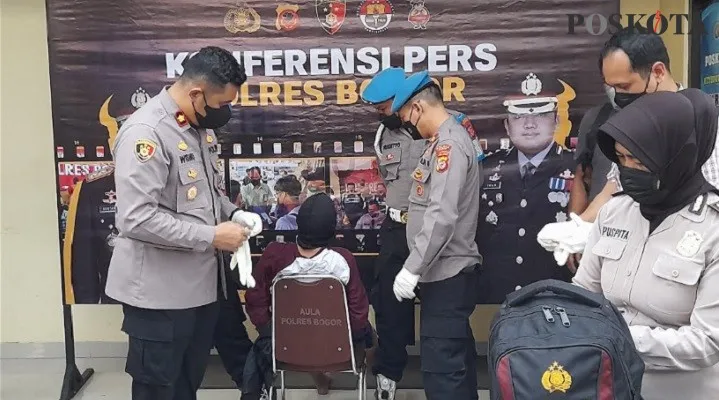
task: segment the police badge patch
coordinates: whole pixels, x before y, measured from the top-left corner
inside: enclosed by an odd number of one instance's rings
[[[135,146],[134,151],[136,158],[142,163],[146,162],[151,159],[154,155],[156,151],[157,145],[154,141],[147,139],[140,139],[135,142]]]
[[[448,170],[449,164],[449,158],[451,147],[452,145],[444,144],[442,145],[438,145],[435,151],[435,154],[437,158],[436,163],[436,170],[439,174]]]
[[[368,32],[379,33],[387,30],[393,16],[394,12],[393,6],[389,0],[365,0],[360,5],[358,12],[359,17]]]
[[[408,18],[408,22],[409,22],[413,25],[413,29],[426,29],[426,26],[429,21],[431,17],[429,11],[425,5],[425,0],[410,0],[411,8]]]
[[[328,34],[333,35],[337,32],[345,21],[346,13],[346,0],[316,0],[315,6],[316,10],[316,14],[321,26]]]
[[[276,23],[276,29],[279,31],[290,31],[294,30],[298,26],[299,20],[298,9],[299,11],[299,6],[295,4],[281,3],[276,10],[277,14]]]

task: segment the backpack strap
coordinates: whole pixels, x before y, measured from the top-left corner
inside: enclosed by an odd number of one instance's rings
[[[597,137],[600,126],[606,122],[614,109],[611,103],[605,103],[601,108],[592,124],[591,128],[587,133],[587,147],[580,161],[584,170],[591,165],[594,150],[597,144]]]

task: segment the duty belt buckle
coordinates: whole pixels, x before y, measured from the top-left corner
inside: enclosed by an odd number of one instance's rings
[[[400,214],[400,219],[401,223],[406,224],[407,224],[408,220],[408,213],[405,211],[401,211]]]

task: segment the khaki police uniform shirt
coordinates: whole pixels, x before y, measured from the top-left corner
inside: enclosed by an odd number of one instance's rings
[[[274,195],[268,185],[262,182],[257,186],[251,183],[242,187],[241,190],[242,202],[247,207],[257,207],[270,206],[274,199]]]
[[[639,205],[628,196],[612,198],[602,209],[591,233],[575,278],[574,283],[591,291],[604,294],[623,314],[630,328],[635,344],[646,365],[642,394],[646,400],[661,399],[702,400],[719,398],[719,287],[719,195],[711,193],[694,204],[670,216],[653,232],[649,234],[649,222],[641,216]]]
[[[430,282],[444,280],[455,276],[463,269],[482,262],[475,241],[479,210],[480,188],[482,179],[481,166],[477,161],[477,154],[471,139],[466,130],[451,116],[440,127],[435,140],[428,142],[417,166],[412,174],[413,183],[410,192],[407,231],[407,236],[410,254],[404,265],[407,270],[414,274],[420,275],[420,282]]]
[[[119,232],[109,269],[106,294],[119,301],[136,307],[154,309],[184,309],[204,305],[217,300],[218,258],[212,244],[214,237],[214,226],[229,216],[236,208],[223,193],[221,174],[218,163],[219,144],[213,130],[193,129],[183,118],[177,105],[168,94],[165,88],[127,120],[118,133],[113,151],[117,197],[117,211],[116,222]]]

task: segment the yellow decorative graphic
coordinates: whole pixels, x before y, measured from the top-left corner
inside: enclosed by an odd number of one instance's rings
[[[107,128],[108,134],[108,143],[111,149],[113,148],[114,142],[119,129],[118,121],[109,114],[109,104],[113,96],[114,95],[110,95],[105,101],[101,107],[98,116],[100,124]]]
[[[572,382],[572,377],[568,372],[564,370],[564,367],[560,365],[556,361],[543,373],[541,381],[543,388],[550,393],[559,392],[566,393],[570,389]]]
[[[208,143],[212,143],[214,142],[214,138],[210,135],[208,134],[206,137],[207,144]]]
[[[576,94],[573,88],[568,84],[560,79],[556,79],[562,84],[564,88],[563,92],[556,96],[558,102],[556,111],[558,122],[554,134],[554,139],[559,146],[566,148],[566,139],[569,135],[571,131],[572,125],[571,121],[569,119],[569,103],[576,98]]]
[[[224,20],[224,25],[227,31],[234,34],[241,32],[252,33],[257,31],[261,26],[261,19],[258,13],[252,8],[246,5],[239,5],[227,11]]]

